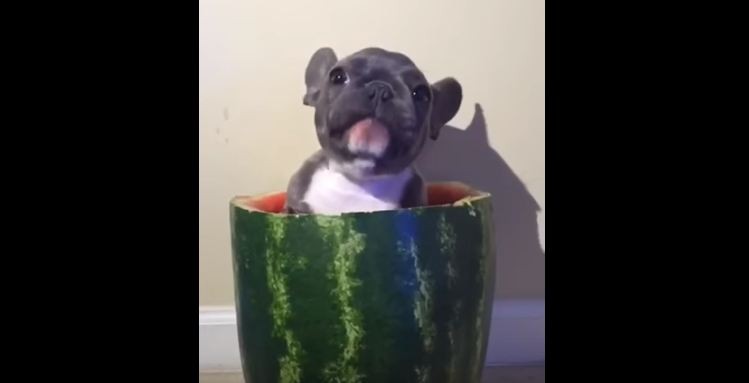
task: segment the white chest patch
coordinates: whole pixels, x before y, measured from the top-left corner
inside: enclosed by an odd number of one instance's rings
[[[364,181],[354,182],[338,172],[325,167],[320,169],[313,175],[308,189],[303,199],[315,213],[333,215],[350,212],[364,212],[396,209],[400,207],[400,202],[405,186],[412,176],[412,171],[408,169],[398,174]]]

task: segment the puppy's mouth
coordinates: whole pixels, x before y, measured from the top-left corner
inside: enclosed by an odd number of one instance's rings
[[[374,118],[368,117],[356,122],[345,132],[344,137],[347,149],[353,154],[358,156],[380,158],[385,152],[390,142],[390,135],[388,127],[380,121]]]

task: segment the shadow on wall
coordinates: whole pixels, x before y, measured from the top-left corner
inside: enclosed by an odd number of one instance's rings
[[[438,140],[428,142],[423,153],[417,161],[417,166],[427,181],[460,181],[492,194],[494,210],[495,236],[497,243],[497,271],[495,297],[502,298],[541,298],[545,296],[544,287],[545,255],[540,245],[537,218],[540,207],[521,181],[498,153],[489,145],[485,118],[481,106],[477,103],[472,121],[466,129],[462,130],[448,125],[441,130]]]

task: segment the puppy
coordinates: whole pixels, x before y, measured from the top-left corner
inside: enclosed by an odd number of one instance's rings
[[[304,104],[315,108],[314,120],[321,149],[309,158],[292,177],[288,185],[285,212],[290,213],[312,213],[334,215],[349,212],[378,211],[426,205],[425,184],[413,165],[427,138],[437,139],[441,127],[456,115],[462,100],[462,88],[454,78],[447,78],[430,85],[423,74],[406,55],[377,48],[367,48],[339,60],[331,48],[321,48],[312,56],[305,73],[306,91],[303,100]]]

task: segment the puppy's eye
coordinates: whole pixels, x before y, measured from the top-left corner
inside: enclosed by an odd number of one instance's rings
[[[412,96],[416,101],[421,102],[426,102],[430,101],[430,97],[431,97],[429,88],[428,87],[424,85],[420,85],[413,89],[412,94]]]
[[[339,85],[346,83],[348,80],[347,76],[343,69],[340,68],[336,68],[331,71],[330,76],[330,82],[334,84]]]

